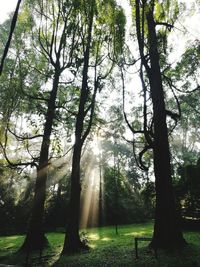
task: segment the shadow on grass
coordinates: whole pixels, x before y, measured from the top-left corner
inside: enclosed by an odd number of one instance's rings
[[[157,259],[154,255],[147,247],[140,248],[139,258],[136,260],[133,249],[131,247],[127,247],[123,248],[115,245],[109,247],[93,250],[91,249],[90,251],[85,253],[81,253],[74,255],[61,256],[53,265],[53,267],[199,267],[200,265],[199,247],[194,245],[189,245],[185,248],[181,250],[167,251],[159,250]]]
[[[28,254],[26,252],[18,251],[21,246],[24,240],[24,236],[5,236],[0,238],[0,264],[3,264],[19,266],[27,266],[25,267],[31,266],[31,267],[35,266],[39,267],[40,266],[50,266],[48,262],[55,256],[55,251],[59,250],[58,241],[57,239],[57,242],[53,241],[56,245],[56,249],[55,247],[50,245],[45,249],[42,251],[42,255],[38,249],[38,251],[34,251]],[[60,240],[61,240],[59,234],[58,235],[57,233],[56,238]],[[54,236],[51,236],[51,241],[55,239]]]
[[[51,266],[52,264],[52,260],[56,255],[54,250],[49,246],[49,247],[43,250],[42,254],[41,255],[40,251],[32,251],[32,252],[28,254],[25,252],[17,251],[5,256],[2,256],[0,259],[0,263],[3,264],[14,265],[22,267],[22,266],[29,267],[30,267]],[[56,261],[54,260],[53,260],[54,263]]]
[[[143,224],[139,225],[132,225],[119,227],[119,234],[116,235],[114,227],[95,228],[87,230],[86,234],[89,241],[90,249],[89,251],[84,251],[75,255],[69,254],[65,256],[61,256],[60,254],[62,250],[64,239],[64,233],[51,233],[47,234],[50,246],[42,252],[42,257],[40,258],[39,251],[30,254],[29,262],[32,267],[48,266],[59,267],[174,267],[200,267],[200,233],[194,232],[186,232],[184,235],[189,245],[184,249],[180,251],[176,250],[172,251],[166,251],[158,250],[158,257],[156,259],[153,253],[147,249],[148,242],[141,242],[138,249],[139,259],[135,259],[134,242],[134,237],[139,236],[143,236],[148,237],[152,236],[152,224]],[[0,241],[0,263],[9,264],[13,264],[21,266],[25,266],[26,260],[26,255],[22,254],[16,253],[23,241],[24,236],[14,236],[10,237],[3,237]]]

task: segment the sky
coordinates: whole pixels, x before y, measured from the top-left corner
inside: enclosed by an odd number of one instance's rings
[[[9,12],[10,12],[14,11],[17,3],[17,0],[1,0],[0,7],[0,22],[1,24],[4,20],[8,18],[8,16]]]

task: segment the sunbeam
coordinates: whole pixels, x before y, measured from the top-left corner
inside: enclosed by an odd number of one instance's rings
[[[101,167],[101,154],[100,147],[98,142],[98,138],[95,138],[91,146],[92,154],[89,150],[86,157],[86,166],[82,186],[81,206],[80,227],[85,228],[95,226],[101,226],[102,222],[103,212],[103,177]]]

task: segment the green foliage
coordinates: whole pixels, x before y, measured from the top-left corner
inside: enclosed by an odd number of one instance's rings
[[[66,224],[66,220],[68,220],[68,216],[69,194],[70,190],[69,189],[69,173],[67,177],[65,173],[63,173],[63,167],[62,165],[59,167],[54,167],[54,170],[50,169],[49,176],[49,182],[47,190],[47,198],[45,206],[45,228],[49,231],[57,231],[57,229],[65,229]]]
[[[89,240],[88,233],[85,231],[81,231],[80,234],[80,239],[84,246],[88,246],[89,244]]]
[[[128,180],[125,172],[124,174],[115,168],[106,166],[108,167],[104,167],[104,190],[105,194],[104,198],[105,204],[105,212],[106,224],[120,224],[134,222],[138,222],[145,221],[147,217],[145,217],[145,209],[143,201],[141,197],[137,192],[136,188],[131,184],[131,179]]]
[[[143,197],[145,209],[145,218],[152,218],[153,216],[154,211],[155,207],[155,202],[156,197],[155,188],[155,183],[150,181],[149,181],[145,183],[145,184],[141,190],[141,196]]]
[[[197,40],[193,42],[192,46],[189,46],[184,53],[181,58],[181,59],[180,63],[179,61],[176,67],[172,73],[173,76],[176,80],[184,82],[186,84],[183,84],[182,89],[184,89],[184,91],[191,91],[191,90],[194,80],[192,82],[192,78],[196,80],[198,80],[199,71],[200,65],[200,45],[198,40]]]
[[[178,1],[174,0],[176,1],[164,0],[166,1],[155,1],[155,10],[154,14],[155,20],[159,22],[163,22],[167,21],[168,23],[173,25],[178,16],[179,12],[179,6]]]
[[[197,165],[187,165],[179,167],[179,171],[180,179],[176,181],[175,185],[176,193],[177,191],[177,196],[181,202],[182,207],[183,211],[182,212],[184,216],[189,216],[199,218],[200,216],[200,166],[199,162],[200,160],[198,160],[196,164]]]
[[[0,234],[8,234],[21,233],[25,231],[26,227],[26,222],[28,218],[30,210],[30,205],[32,198],[32,188],[33,184],[31,184],[30,178],[25,173],[20,175],[16,170],[12,170],[7,168],[1,168],[0,173],[1,173],[0,184],[0,218],[1,216],[0,225]]]
[[[126,20],[125,15],[123,9],[119,6],[116,5],[115,1],[111,0],[107,1],[97,1],[97,11],[96,28],[99,29],[102,27],[102,29],[106,27],[107,29],[106,33],[103,38],[104,38],[104,40],[107,44],[111,42],[114,55],[117,57],[118,55],[122,53],[123,45],[124,47],[125,29]]]

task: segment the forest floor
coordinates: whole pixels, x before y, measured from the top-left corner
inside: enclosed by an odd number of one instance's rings
[[[50,245],[42,254],[42,259],[39,258],[39,252],[33,253],[30,256],[28,265],[25,265],[26,256],[21,254],[16,254],[17,250],[23,242],[24,236],[9,236],[0,238],[0,264],[7,264],[20,266],[32,266],[75,267],[155,267],[171,267],[175,266],[186,267],[200,267],[200,232],[184,232],[184,237],[188,243],[187,247],[180,251],[167,251],[158,250],[157,259],[153,252],[149,251],[148,247],[148,242],[143,241],[139,243],[139,247],[138,252],[139,258],[136,260],[134,244],[134,237],[152,237],[152,223],[145,223],[143,224],[126,225],[118,227],[118,236],[115,231],[115,227],[92,228],[82,232],[82,236],[89,241],[90,250],[74,255],[60,256],[64,240],[64,233],[49,233],[47,234]]]

